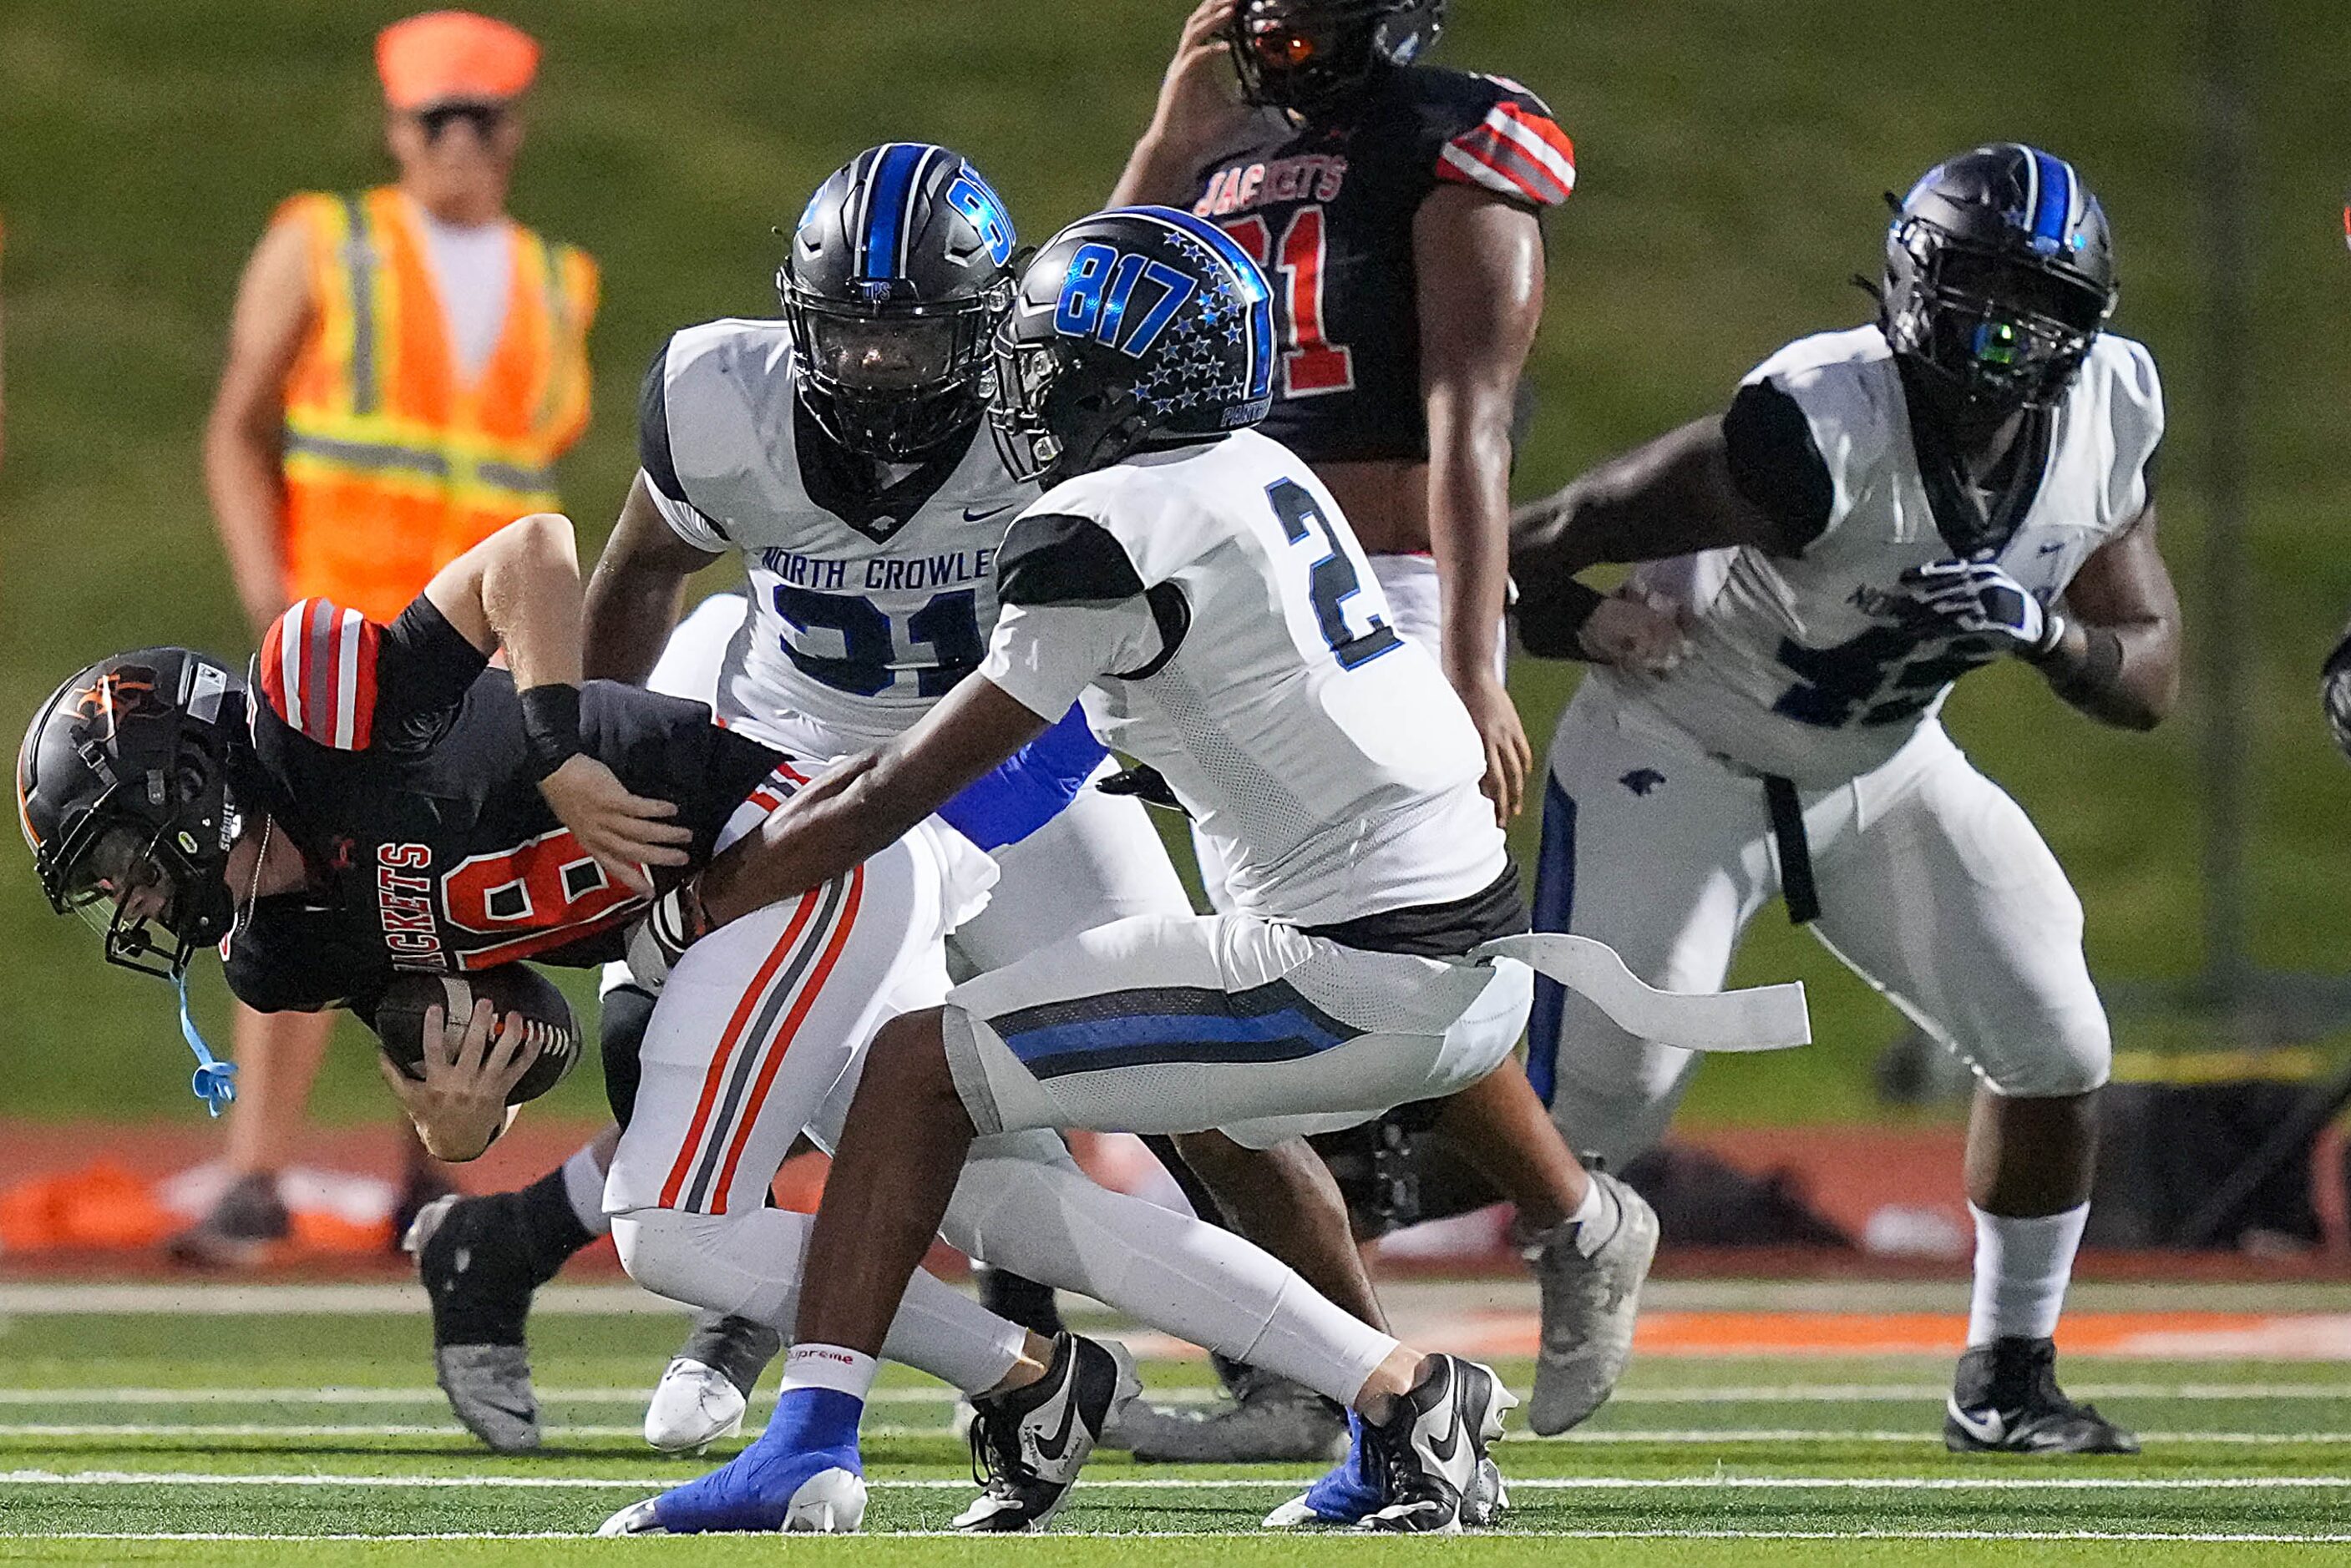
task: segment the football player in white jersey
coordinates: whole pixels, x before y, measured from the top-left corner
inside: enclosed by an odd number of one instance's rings
[[[1690,624],[1687,656],[1663,674],[1594,668],[1561,721],[1552,749],[1535,921],[1609,942],[1650,982],[1687,990],[1720,985],[1744,927],[1775,891],[1834,952],[1978,1074],[1965,1175],[1978,1232],[1973,1306],[1944,1431],[1952,1449],[2134,1452],[2133,1436],[2058,1390],[2052,1338],[2090,1199],[2097,1092],[2109,1074],[2109,1027],[2083,957],[2083,909],[2056,861],[2015,802],[1972,767],[1937,717],[1953,680],[2004,656],[2037,668],[2061,699],[2104,723],[2146,730],[2169,711],[2179,681],[2179,608],[2157,545],[2150,470],[2165,416],[2148,350],[2105,329],[2117,294],[2108,221],[2073,168],[2044,151],[2014,144],[1982,147],[1937,166],[1898,204],[1889,234],[1878,323],[1795,341],[1750,373],[1728,408],[1597,468],[1521,514],[1514,560],[1529,649],[1564,654],[1592,596],[1572,575],[1595,561],[1644,561],[1635,583],[1677,600]],[[1537,1002],[1531,1072],[1580,1145],[1621,1163],[1661,1137],[1695,1060],[1669,1036],[1642,1038],[1601,1020],[1578,998],[1548,994]]]
[[[647,373],[640,407],[641,469],[589,589],[588,665],[597,675],[642,681],[662,648],[687,576],[726,557],[739,558],[749,578],[752,615],[726,651],[716,707],[727,722],[810,758],[833,758],[897,734],[976,667],[996,618],[993,558],[1007,523],[1038,489],[1008,474],[981,429],[976,380],[987,330],[1003,304],[1015,231],[1001,201],[977,171],[944,147],[894,142],[864,152],[821,183],[796,224],[777,281],[783,320],[718,320],[674,334]],[[1081,785],[1083,769],[1061,783],[1067,807],[1016,845],[965,823],[997,857],[1003,875],[985,911],[954,935],[955,959],[964,970],[991,969],[1077,929],[1134,913],[1188,911],[1189,902],[1142,807]],[[779,1345],[764,1328],[705,1323],[667,1372],[648,1417],[648,1434],[667,1448],[694,1448],[740,1420],[741,1397]],[[1075,754],[1100,751],[1073,717],[1069,740]]]
[[[1327,491],[1286,450],[1248,430],[1266,409],[1274,346],[1264,276],[1221,230],[1166,208],[1102,213],[1062,231],[1028,269],[995,353],[994,413],[1008,465],[1059,482],[1014,524],[997,563],[1003,609],[983,666],[904,735],[828,772],[763,831],[760,873],[701,887],[713,911],[767,904],[782,888],[884,848],[1081,701],[1095,731],[1159,771],[1233,868],[1234,913],[1138,916],[1086,932],[956,987],[945,1005],[904,1013],[879,1034],[841,1139],[810,1250],[777,1416],[759,1441],[724,1469],[645,1505],[662,1523],[800,1517],[855,1525],[865,1499],[856,1434],[883,1335],[977,1137],[1058,1127],[1186,1133],[1217,1127],[1258,1148],[1479,1082],[1510,1055],[1531,994],[1516,881],[1487,801],[1477,732],[1432,659],[1394,633],[1363,555]],[[1396,1531],[1451,1531],[1510,1397],[1486,1367],[1397,1345],[1347,1394],[1384,1492],[1364,1522]]]

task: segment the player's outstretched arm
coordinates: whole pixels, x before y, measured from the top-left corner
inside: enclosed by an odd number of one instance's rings
[[[2156,506],[2151,500],[2130,527],[2087,558],[2066,590],[2062,615],[2064,627],[2049,651],[2032,659],[2058,695],[2083,712],[2111,725],[2142,731],[2156,727],[2172,710],[2179,693],[2181,632],[2179,601],[2157,543]]]
[[[1110,196],[1108,206],[1153,203],[1188,208],[1195,195],[1194,182],[1203,165],[1237,140],[1251,118],[1249,108],[1239,100],[1226,34],[1237,0],[1202,0],[1187,17],[1175,55],[1164,77],[1153,119],[1136,144]]]
[[[582,662],[587,678],[613,680],[642,686],[649,677],[682,608],[686,578],[719,557],[686,543],[664,519],[653,502],[650,481],[642,470],[635,475],[613,531],[589,579],[585,592]]]
[[[701,879],[702,903],[712,924],[720,924],[838,877],[893,843],[1046,730],[1047,721],[982,674],[967,678],[910,730],[877,750],[846,759],[795,795],[756,831],[721,855]]]
[[[580,753],[578,686],[581,677],[581,591],[574,531],[568,517],[538,513],[508,524],[443,568],[427,587],[425,596],[459,634],[486,654],[504,647],[524,709],[533,766],[549,805],[606,870],[632,888],[650,893],[649,867],[684,865],[691,831],[665,820],[676,815],[674,804],[633,795],[603,763]]]
[[[1518,812],[1533,754],[1494,663],[1509,579],[1510,432],[1514,393],[1541,320],[1545,274],[1541,228],[1532,211],[1477,186],[1441,186],[1424,199],[1414,219],[1414,245],[1422,338],[1422,388],[1429,440],[1428,528],[1440,582],[1442,666],[1479,728],[1488,755],[1484,788],[1502,821]]]
[[[1733,475],[1723,417],[1715,414],[1693,421],[1591,469],[1550,496],[1518,506],[1511,515],[1510,567],[1521,594],[1516,615],[1528,650],[1545,657],[1610,657],[1611,650],[1588,634],[1602,597],[1576,580],[1579,573],[1595,565],[1656,560],[1722,546],[1752,545],[1783,552],[1802,545],[1787,527],[1741,491]]]

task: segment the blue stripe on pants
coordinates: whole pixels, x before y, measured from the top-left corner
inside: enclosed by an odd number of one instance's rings
[[[1576,805],[1552,775],[1547,778],[1531,922],[1535,930],[1565,933],[1570,929],[1574,897]],[[1558,1050],[1565,992],[1558,981],[1536,975],[1529,1029],[1528,1078],[1539,1097],[1548,1106],[1554,1095]]]

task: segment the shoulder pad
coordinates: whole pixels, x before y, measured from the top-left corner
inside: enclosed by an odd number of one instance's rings
[[[343,609],[322,598],[309,598],[289,607],[269,628],[256,660],[257,680],[271,711],[288,727],[319,745],[344,751],[364,751],[371,742],[377,684],[376,676],[382,628],[353,610]]]
[[[1509,199],[1541,208],[1563,203],[1574,188],[1576,177],[1573,144],[1539,97],[1509,78],[1447,72],[1460,87],[1443,95],[1434,174],[1438,181],[1474,185]]]
[[[1005,604],[1026,606],[1055,604],[1105,605],[1120,603],[1144,593],[1145,585],[1123,544],[1099,521],[1069,514],[1031,511],[1015,521],[997,556],[998,595]]]

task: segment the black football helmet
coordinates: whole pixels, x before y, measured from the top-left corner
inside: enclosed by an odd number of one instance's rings
[[[155,648],[118,655],[81,670],[64,683],[36,714],[23,740],[16,771],[20,820],[44,891],[57,913],[76,912],[102,932],[108,961],[170,980],[182,976],[197,948],[219,942],[232,929],[233,901],[224,873],[240,824],[234,780],[246,774],[249,753],[246,682],[225,665],[186,649]]]
[[[1411,65],[1435,45],[1443,28],[1447,0],[1239,0],[1226,33],[1244,95],[1253,104],[1309,113],[1357,94],[1384,68]]]
[[[2113,311],[2117,296],[2116,261],[2107,221],[2099,202],[2069,164],[2043,151],[2017,143],[1980,147],[1932,168],[1898,204],[1887,236],[1880,321],[1893,352],[1963,408],[1995,410],[2048,404],[2064,392]]]
[[[1013,475],[1053,483],[1115,462],[1140,447],[1201,441],[1260,421],[1270,409],[1275,346],[1270,288],[1256,263],[1220,228],[1176,209],[1144,206],[1113,210],[1081,220],[1054,236],[1023,271],[1013,303],[996,336],[990,389],[991,416],[1000,453]]]
[[[880,461],[910,462],[977,421],[983,403],[977,382],[991,328],[1008,299],[1016,236],[1005,205],[975,169],[950,150],[925,143],[890,143],[863,151],[820,184],[795,226],[776,283],[798,360],[799,397],[820,426],[845,448]]]

